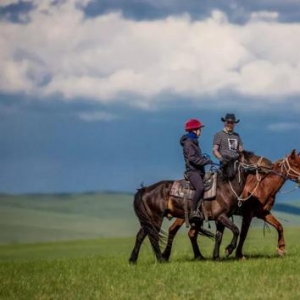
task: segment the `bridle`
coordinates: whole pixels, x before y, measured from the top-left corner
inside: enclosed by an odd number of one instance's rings
[[[298,188],[299,188],[300,184],[300,172],[291,167],[287,156],[279,162],[279,164],[281,171],[280,173],[275,171],[271,171],[272,173],[281,177],[285,180],[289,180],[295,182],[296,185],[295,186],[293,189],[288,191],[282,192],[280,193],[288,193],[292,192]]]
[[[300,183],[300,172],[299,172],[291,167],[287,156],[286,158],[284,158],[280,164],[279,164],[281,168],[281,172],[285,171],[286,173],[287,174],[283,177],[285,178],[295,182],[299,185]],[[291,173],[292,172],[294,173]]]
[[[239,207],[243,204],[241,203],[252,197],[259,185],[262,180],[262,177],[258,170],[262,170],[266,173],[265,177],[266,176],[271,173],[281,177],[285,180],[289,180],[295,182],[295,186],[292,190],[280,193],[287,193],[292,192],[298,188],[300,187],[300,172],[291,166],[289,160],[289,156],[287,156],[284,158],[279,162],[280,172],[277,172],[272,169],[271,170],[261,166],[262,161],[264,157],[260,157],[260,158],[256,164],[251,164],[249,165],[242,162],[240,162],[239,169],[239,183],[240,181],[240,168],[243,168],[245,170],[255,170],[256,172],[257,183],[255,187],[254,187],[249,195],[245,198],[241,198],[241,196],[238,196],[236,192],[234,190],[230,182],[229,180],[229,182],[230,188],[237,198]]]

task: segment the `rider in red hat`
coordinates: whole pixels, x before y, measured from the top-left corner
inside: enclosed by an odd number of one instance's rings
[[[189,119],[185,124],[185,130],[188,132],[180,138],[180,143],[183,148],[183,153],[185,161],[186,171],[186,175],[195,190],[190,216],[190,223],[198,222],[203,220],[203,216],[199,209],[201,206],[204,190],[203,178],[205,174],[205,170],[204,166],[208,164],[212,163],[210,159],[202,155],[202,153],[199,144],[198,139],[201,134],[201,129],[205,126],[197,119]]]

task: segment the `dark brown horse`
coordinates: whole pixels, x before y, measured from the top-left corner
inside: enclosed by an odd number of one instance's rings
[[[255,180],[251,175],[247,179],[247,183],[243,193],[245,198],[251,195],[250,200],[247,200],[243,206],[242,213],[243,218],[240,237],[236,252],[236,257],[243,258],[243,245],[245,240],[253,217],[259,218],[271,225],[276,229],[278,234],[277,253],[281,256],[283,256],[285,252],[285,242],[283,232],[283,228],[280,222],[274,217],[270,211],[274,204],[276,195],[286,181],[287,180],[293,181],[299,185],[300,181],[300,158],[294,149],[291,153],[284,158],[275,162],[272,171],[260,181],[258,188],[255,188]]]
[[[168,215],[178,218],[184,219],[185,214],[183,202],[181,198],[170,196],[170,191],[174,181],[168,180],[159,182],[150,186],[139,189],[135,195],[134,200],[134,210],[140,222],[141,227],[138,232],[136,238],[135,245],[132,251],[129,261],[134,264],[137,261],[141,245],[147,235],[159,263],[166,260],[159,247],[159,235],[164,217]],[[243,191],[248,174],[262,167],[270,168],[272,164],[269,160],[258,156],[251,152],[243,151],[240,156],[239,160],[230,161],[218,174],[217,187],[217,194],[215,199],[210,201],[204,201],[202,209],[210,220],[215,220],[232,231],[233,237],[226,249],[229,256],[236,247],[239,231],[238,227],[229,219],[237,204],[236,194],[240,195]],[[200,225],[196,224],[189,232],[189,236],[194,250],[195,258],[199,259],[203,258],[197,243],[197,237]],[[191,201],[188,201],[188,211],[190,211]]]
[[[242,215],[243,219],[240,237],[236,252],[236,258],[243,258],[242,248],[248,232],[249,227],[253,217],[259,218],[271,225],[278,231],[278,253],[281,257],[285,252],[285,242],[283,232],[283,228],[280,222],[274,217],[270,211],[274,204],[276,194],[282,187],[286,180],[291,180],[299,184],[300,180],[300,159],[294,149],[288,156],[275,162],[272,169],[263,175],[258,177],[257,175],[250,174],[247,178],[246,184],[243,193],[242,199],[244,199],[242,208],[237,215]],[[168,242],[165,251],[163,252],[163,256],[167,261],[171,253],[172,243],[177,232],[183,224],[184,220],[177,218],[170,227],[169,230]],[[217,224],[216,241],[213,258],[219,258],[219,251],[224,229],[223,224]]]

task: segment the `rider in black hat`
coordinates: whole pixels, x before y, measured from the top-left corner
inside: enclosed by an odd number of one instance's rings
[[[213,144],[213,153],[216,158],[222,163],[226,163],[226,161],[233,158],[237,158],[239,154],[238,153],[243,150],[243,143],[239,134],[234,131],[235,126],[240,120],[235,118],[235,114],[231,113],[227,113],[226,116],[221,118],[222,122],[224,122],[224,127],[222,131],[216,133],[214,137]]]

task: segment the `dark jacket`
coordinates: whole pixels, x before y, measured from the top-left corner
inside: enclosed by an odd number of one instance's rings
[[[194,139],[190,138],[187,134],[181,137],[180,142],[180,143],[183,148],[183,153],[185,161],[186,169],[186,171],[196,171],[202,174],[205,174],[205,170],[204,166],[210,163],[210,159],[203,157],[202,154],[201,150],[199,146],[198,139]]]

